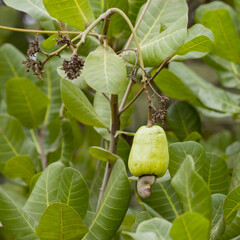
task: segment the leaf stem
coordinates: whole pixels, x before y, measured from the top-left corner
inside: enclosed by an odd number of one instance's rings
[[[34,143],[37,151],[38,153],[39,155],[41,151],[40,146],[38,142],[37,138],[35,134],[34,129],[30,129],[30,132]]]

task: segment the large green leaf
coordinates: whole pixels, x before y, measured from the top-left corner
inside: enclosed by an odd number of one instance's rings
[[[97,213],[94,220],[89,228],[89,231],[86,236],[82,239],[87,239],[91,240],[98,239],[103,239],[110,240],[114,236],[122,221],[128,208],[131,196],[131,188],[126,172],[124,164],[120,159],[115,164],[110,177],[105,191],[103,197],[101,204]]]
[[[181,166],[177,172],[172,179],[171,183],[174,188],[181,199],[183,204],[184,212],[197,212],[201,214],[206,218],[211,219],[212,213],[211,201],[211,197],[210,192],[206,184],[202,178],[195,172],[194,167],[194,162],[193,158],[188,154]]]
[[[157,181],[152,187],[152,192],[150,197],[146,199],[142,199],[142,201],[149,205],[152,208],[163,217],[169,221],[171,221],[181,215],[181,207],[179,202],[178,197],[174,189],[171,185],[170,181],[160,182],[162,181],[158,180]]]
[[[240,154],[239,152],[237,159],[235,160],[235,164],[233,170],[231,182],[231,187],[230,185],[231,190],[235,188],[240,185]]]
[[[187,11],[188,13],[187,5],[185,0],[152,0],[137,30],[137,36],[139,40],[142,54],[144,61],[145,66],[157,66],[166,58],[171,56],[176,53],[178,49],[182,46],[187,36]],[[135,59],[135,53],[130,53],[126,57],[127,60],[134,63]],[[135,42],[130,46],[135,48]]]
[[[124,232],[124,236],[125,235],[131,236],[134,240],[146,240],[146,238],[150,240],[171,240],[170,234],[169,233],[172,226],[172,224],[164,219],[158,218],[154,218],[145,221],[139,224],[139,225],[137,228],[136,233],[126,232]]]
[[[189,104],[185,102],[176,102],[169,107],[166,119],[167,119],[167,123],[170,128],[175,134],[179,139],[184,139],[190,134],[195,131],[200,132],[201,132],[201,123],[200,118],[197,111]]]
[[[112,162],[116,162],[116,161],[121,158],[120,157],[112,153],[111,153],[105,149],[100,147],[93,146],[88,148],[90,154],[95,158],[99,160]]]
[[[159,89],[165,94],[169,97],[174,98],[180,100],[185,100],[195,105],[201,105],[200,101],[198,99],[194,94],[182,80],[177,76],[169,70],[168,69],[164,69],[155,77],[154,82]]]
[[[232,21],[231,17],[227,9],[219,9],[212,11],[208,11],[204,13],[201,19],[201,23],[208,28],[213,32],[216,45],[215,48],[214,53],[227,60],[240,64],[240,39]]]
[[[5,82],[6,84],[7,80],[11,78],[26,77],[33,81],[35,79],[36,81],[36,75],[35,77],[32,73],[28,73],[25,71],[25,67],[22,63],[22,61],[26,59],[25,58],[23,54],[17,49],[13,46],[9,44],[5,44],[0,47],[0,89],[4,91]]]
[[[223,235],[221,235],[221,240],[225,240],[234,239],[232,238],[236,239],[233,237],[239,237],[240,235],[240,210],[238,210],[237,214],[233,221],[232,221],[230,225],[226,226],[226,227],[225,231]]]
[[[214,153],[206,153],[206,163],[204,166],[204,173],[203,177],[212,193],[219,193],[226,194],[228,193],[229,183],[229,178],[228,167],[225,160],[218,155]]]
[[[81,239],[88,231],[88,229],[83,222],[81,218],[74,209],[67,205],[62,203],[53,203],[46,209],[39,223],[39,225],[36,231],[41,240],[72,240]]]
[[[96,18],[100,16],[106,8],[106,3],[105,1],[93,0],[89,0],[89,2]]]
[[[17,118],[22,124],[24,126],[28,128],[35,128],[39,126],[43,122],[49,102],[48,98],[46,97],[44,93],[33,84],[29,79],[25,78],[13,78],[9,79],[6,85],[6,93],[7,109],[9,114]]]
[[[62,98],[65,105],[69,112],[79,121],[87,125],[89,125],[99,127],[103,127],[105,126],[102,120],[94,110],[91,104],[87,98],[84,94],[79,88],[69,81],[62,78],[61,83],[61,88]]]
[[[205,151],[203,147],[199,144],[195,142],[191,141],[187,142],[182,142],[184,143],[179,142],[173,143],[169,145],[169,160],[170,158],[169,165],[169,171],[172,177],[173,176],[174,176],[178,170],[180,166],[186,157],[187,155],[191,155],[193,157],[195,164],[196,172],[200,174],[202,176],[203,174],[205,162]]]
[[[102,162],[99,162],[98,166],[94,175],[94,177],[89,188],[89,190],[90,202],[89,200],[90,209],[94,211],[95,213],[97,205],[101,187],[105,170],[106,163],[101,161]]]
[[[31,159],[28,155],[18,155],[11,158],[6,162],[4,170],[4,174],[9,178],[20,178],[24,181],[29,185],[30,185],[31,180],[35,173],[35,168]]]
[[[4,0],[4,3],[9,6],[23,12],[27,13],[34,18],[40,21],[53,20],[53,18],[49,15],[44,6],[42,1],[40,0],[30,0],[26,1],[10,0]]]
[[[58,201],[59,201],[66,204],[70,206],[80,215],[83,220],[85,216],[88,208],[89,198],[89,193],[87,185],[79,171],[69,167],[63,170],[60,181],[58,191]]]
[[[41,171],[41,164],[39,159],[34,145],[31,140],[26,137],[18,120],[10,116],[6,115],[0,115],[0,170],[2,171],[4,167],[4,164],[11,158],[15,156],[22,155],[28,155],[33,161],[33,163],[37,171]]]
[[[56,70],[56,65],[59,64],[59,66],[62,60],[58,58],[46,63],[46,70],[43,75],[43,81],[38,82],[38,86],[41,87],[44,92],[47,96],[50,102],[49,103],[45,117],[44,122],[45,126],[55,119],[59,116],[60,109],[62,104],[60,88],[60,81],[59,76]]]
[[[62,163],[66,165],[64,166],[69,166],[73,156],[74,149],[73,138],[74,138],[72,129],[70,121],[66,119],[64,119],[61,124],[62,136],[61,154],[61,156],[60,158]]]
[[[189,29],[188,30],[188,34],[186,39],[184,43],[178,51],[177,50],[176,56],[173,57],[172,60],[183,60],[195,58],[200,58],[207,54],[209,52],[214,48],[214,37],[212,32],[211,31],[200,24],[195,24]]]
[[[0,189],[0,220],[4,227],[12,233],[17,239],[22,240],[35,240],[39,239],[36,234],[35,229],[37,225],[37,224],[34,219],[23,210],[15,200],[18,198],[15,196],[10,195],[5,191],[1,188]]]
[[[125,85],[127,75],[126,68],[122,59],[113,51],[111,47],[107,46],[100,45],[96,50],[91,52],[86,59],[82,73],[84,78],[88,85],[97,91],[102,92],[113,94],[119,94],[123,89]]]
[[[63,0],[59,2],[60,1],[47,0],[43,0],[43,2],[47,10],[51,16],[63,21],[80,30],[85,30],[85,27],[89,25],[94,19],[94,15],[90,6],[88,0]]]
[[[232,222],[236,215],[238,210],[240,209],[240,186],[238,186],[229,193],[226,198],[224,202],[223,209],[224,207],[224,218],[227,225],[228,225]]]
[[[138,13],[141,7],[146,1],[144,0],[129,0],[128,3],[129,1],[129,5],[128,16],[133,25],[134,25],[134,24],[136,21]]]
[[[39,221],[43,213],[50,204],[56,201],[57,201],[57,196],[59,183],[61,178],[61,174],[63,170],[65,167],[63,164],[59,163],[54,163],[50,165],[43,171],[43,172],[36,183],[24,207],[24,210],[36,220]]]
[[[184,214],[175,220],[170,231],[170,235],[172,238],[172,240],[208,240],[209,238],[209,233],[210,223],[208,219],[197,213],[184,213]]]
[[[207,107],[219,111],[229,113],[239,113],[240,111],[239,100],[239,96],[235,94],[228,92],[214,86],[203,79],[185,65],[182,63],[171,62],[169,66],[169,69],[180,78],[184,85],[188,87],[191,92]]]
[[[211,2],[208,2],[210,3],[200,5],[197,9],[195,13],[195,22],[200,23],[201,21],[201,19],[204,13],[208,11],[212,11],[220,9],[226,9],[229,13],[236,28],[236,30],[239,26],[238,18],[238,14],[236,13],[235,9],[234,9],[228,4],[221,1],[215,1]]]
[[[223,203],[226,196],[222,194],[213,194],[212,197],[212,202],[213,214],[211,226],[211,238],[214,240],[219,238],[223,233],[225,229],[225,226],[223,218]]]

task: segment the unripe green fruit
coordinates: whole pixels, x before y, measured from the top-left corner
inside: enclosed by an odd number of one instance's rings
[[[168,145],[166,135],[164,131],[160,126],[155,125],[150,127],[146,126],[143,126],[138,129],[134,137],[132,146],[129,157],[128,163],[129,169],[132,174],[137,177],[145,175],[154,175],[160,177],[164,175],[167,170],[169,161]]]

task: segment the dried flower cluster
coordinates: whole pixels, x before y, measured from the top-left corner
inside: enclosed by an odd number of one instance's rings
[[[169,99],[169,98],[165,96],[157,95],[157,99],[158,103],[162,106],[160,107],[162,108],[158,109],[151,103],[151,104],[153,111],[152,117],[153,121],[154,124],[158,122],[159,121],[161,121],[161,125],[164,126],[165,124],[165,120],[167,112],[167,103]],[[153,97],[156,95],[155,93]]]
[[[71,41],[71,40],[68,35],[63,36],[59,31],[58,34],[58,39],[52,39],[57,41],[57,46],[59,46],[63,44],[67,44],[68,46],[73,45]]]
[[[76,78],[81,75],[81,71],[84,65],[84,60],[81,58],[76,54],[72,55],[72,56],[70,61],[64,59],[63,64],[61,69],[63,69],[68,78],[72,80]]]

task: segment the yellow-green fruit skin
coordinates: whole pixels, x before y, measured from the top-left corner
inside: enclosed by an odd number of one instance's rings
[[[129,169],[132,174],[137,177],[144,175],[154,175],[158,177],[162,176],[166,173],[168,166],[169,162],[169,158],[168,145],[166,135],[164,130],[159,126],[155,125],[150,127],[146,126],[143,126],[138,129],[134,137],[132,146],[129,157],[128,163]]]

